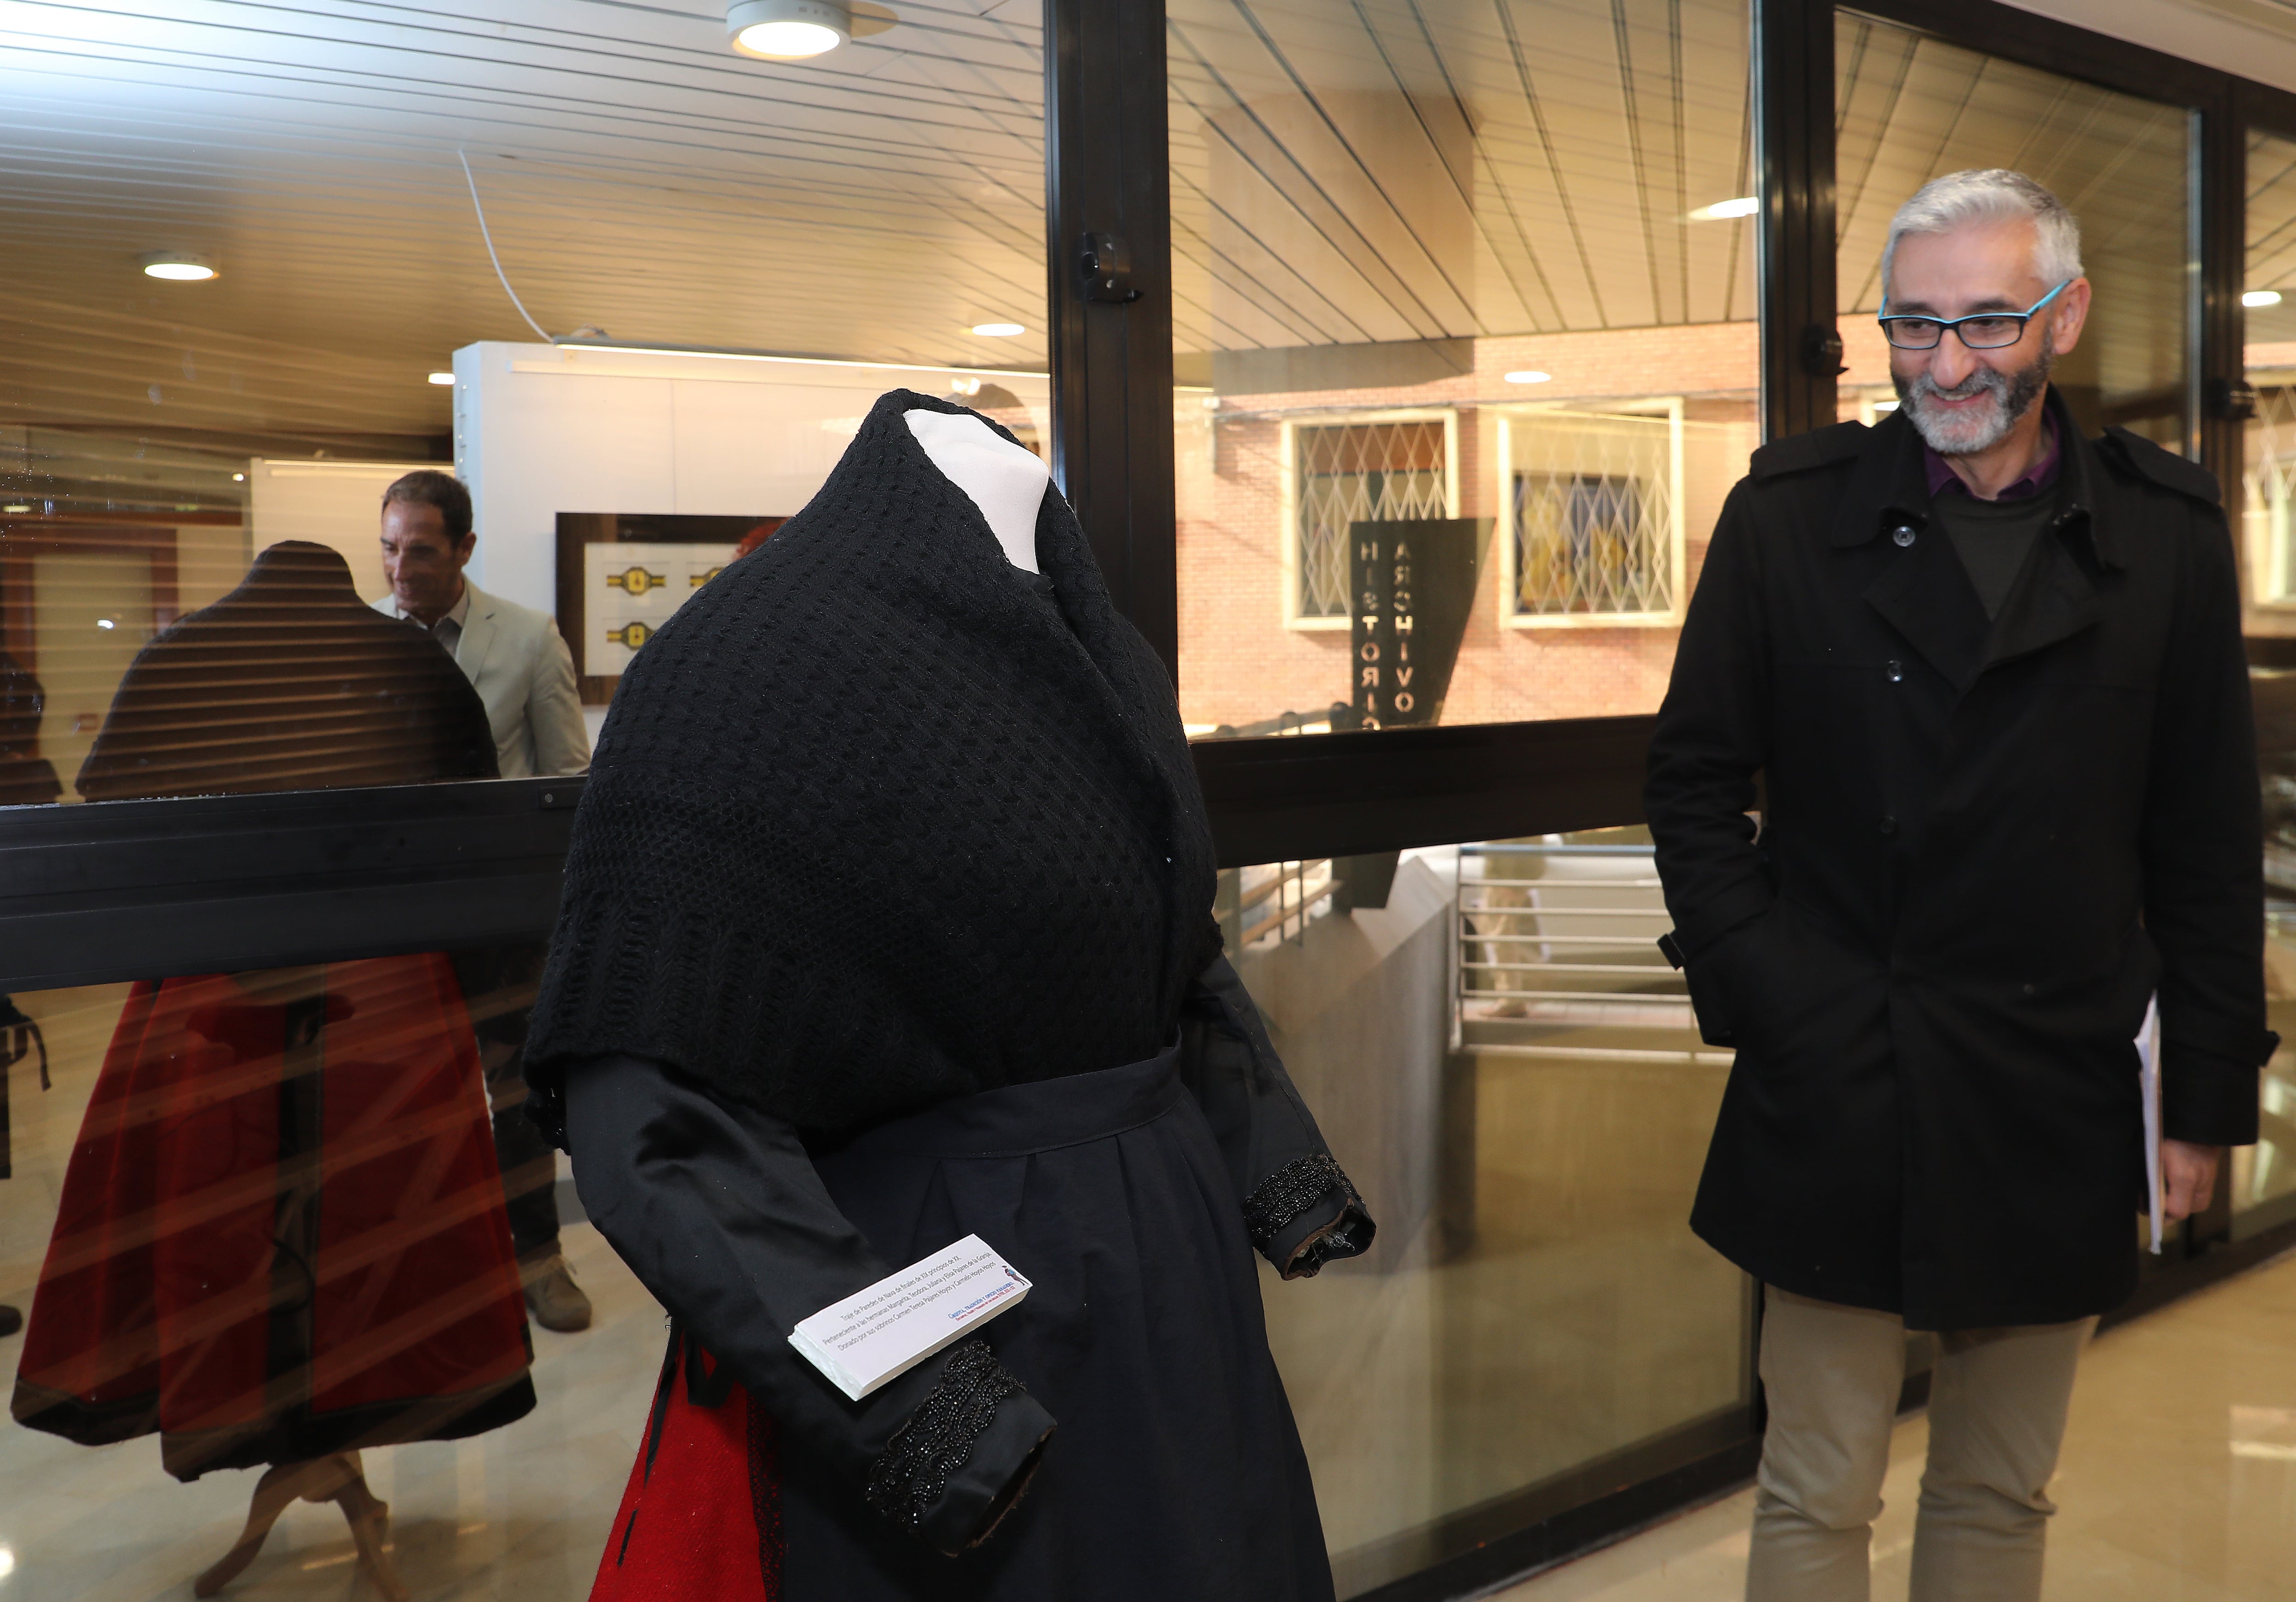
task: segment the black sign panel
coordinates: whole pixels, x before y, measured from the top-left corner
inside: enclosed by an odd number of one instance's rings
[[[1353,605],[1350,705],[1365,727],[1406,726],[1437,723],[1472,607],[1480,553],[1489,519],[1460,519],[1354,522],[1349,527]]]

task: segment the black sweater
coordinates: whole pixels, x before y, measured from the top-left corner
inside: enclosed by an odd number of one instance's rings
[[[902,420],[910,408],[963,411],[938,399],[898,390],[882,397],[821,492],[771,540],[726,569],[652,638],[623,678],[600,740],[569,856],[562,911],[534,1019],[529,1072],[545,1108],[567,1062],[615,1052],[652,1059],[812,1135],[835,1134],[955,1096],[1144,1059],[1170,1039],[1186,985],[1217,954],[1211,840],[1168,678],[1147,645],[1113,608],[1073,514],[1056,493],[1046,495],[1036,539],[1056,607],[1032,593],[969,497],[931,462]]]

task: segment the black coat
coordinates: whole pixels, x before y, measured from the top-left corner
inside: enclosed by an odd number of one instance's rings
[[[2109,1309],[2133,1289],[2144,1168],[2136,1036],[2156,987],[2162,1013],[2165,1133],[2198,1143],[2240,1144],[2256,1138],[2258,1069],[2276,1043],[2264,1027],[2259,788],[2234,555],[2210,475],[2120,429],[2086,442],[2051,394],[2062,440],[2061,514],[2040,535],[1997,619],[1989,622],[1948,536],[1932,523],[1919,437],[1907,421],[1838,425],[1761,448],[1721,513],[1654,735],[1647,800],[1657,858],[1703,1033],[1738,1050],[1691,1222],[1701,1236],[1759,1279],[1800,1295],[1901,1312],[1915,1328],[1952,1328],[2068,1320]],[[1764,783],[1761,835],[1748,816]]]

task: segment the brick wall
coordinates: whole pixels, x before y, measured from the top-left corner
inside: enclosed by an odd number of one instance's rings
[[[1223,396],[1208,410],[1201,392],[1183,392],[1176,407],[1182,712],[1191,724],[1250,723],[1286,710],[1317,711],[1348,697],[1348,632],[1285,625],[1283,423],[1331,421],[1352,413],[1422,407],[1455,411],[1459,516],[1496,519],[1499,478],[1495,462],[1497,407],[1685,397],[1684,506],[1689,584],[1693,584],[1716,513],[1758,437],[1756,326],[1750,323],[1476,340],[1472,372],[1407,388]],[[1443,713],[1446,723],[1571,717],[1651,711],[1662,695],[1677,633],[1676,626],[1513,626],[1501,617],[1501,552],[1485,550],[1474,609]],[[1544,384],[1510,385],[1504,374],[1529,369],[1551,374]]]

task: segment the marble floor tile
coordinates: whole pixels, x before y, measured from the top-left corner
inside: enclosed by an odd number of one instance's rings
[[[2281,1602],[2296,1594],[2296,1255],[2290,1255],[2100,1336],[2084,1359],[2053,1497],[2061,1508],[2052,1531],[2043,1602]],[[1753,1493],[1744,1490],[1497,1594],[1505,1602],[1734,1602],[1742,1591]],[[1898,1426],[1874,1547],[1874,1602],[1905,1602],[1907,1594],[1914,1505],[1927,1442],[1925,1419],[1914,1415]]]
[[[571,1336],[535,1329],[537,1409],[519,1422],[474,1439],[375,1449],[363,1454],[371,1489],[390,1506],[392,1555],[417,1602],[570,1602],[586,1594],[643,1429],[666,1334],[662,1312],[588,1225],[564,1229],[565,1255],[596,1310],[592,1328]],[[0,1421],[0,1549],[9,1556],[0,1580],[0,1602],[170,1602],[191,1596],[191,1579],[227,1549],[239,1529],[257,1473],[225,1470],[183,1485],[163,1473],[153,1439],[90,1449]],[[372,1602],[379,1594],[358,1569],[347,1526],[333,1507],[297,1503],[283,1515],[255,1563],[222,1594],[239,1602]],[[0,1390],[12,1387],[20,1339],[0,1343]]]

